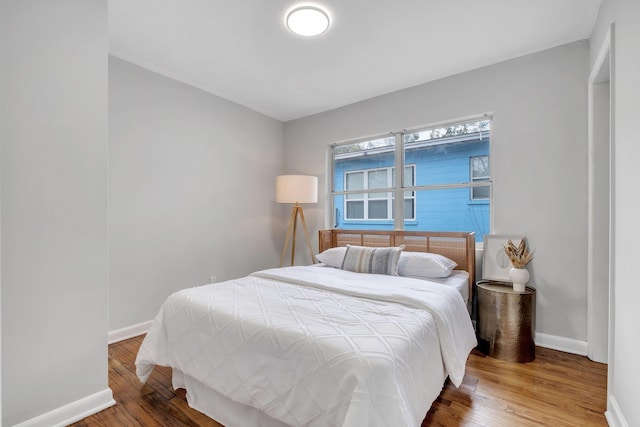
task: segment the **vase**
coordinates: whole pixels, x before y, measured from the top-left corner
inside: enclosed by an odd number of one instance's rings
[[[530,277],[529,271],[525,268],[511,268],[509,271],[509,277],[513,284],[513,290],[517,292],[524,292],[527,283]]]

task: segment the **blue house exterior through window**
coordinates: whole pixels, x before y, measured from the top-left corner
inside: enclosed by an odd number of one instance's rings
[[[404,134],[404,170],[402,187],[405,230],[454,231],[475,231],[477,242],[482,242],[482,237],[490,232],[490,137],[487,120],[486,130],[456,135],[423,139],[421,133]],[[379,229],[388,230],[394,228],[395,149],[394,138],[388,137],[365,149],[335,151],[333,157],[334,227],[345,229]]]

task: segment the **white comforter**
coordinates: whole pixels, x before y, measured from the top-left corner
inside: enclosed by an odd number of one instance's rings
[[[456,387],[461,383],[468,354],[477,343],[466,307],[458,291],[442,285],[413,279],[354,273],[327,267],[289,267],[261,271],[240,279],[182,290],[169,297],[161,308],[141,346],[136,361],[138,378],[146,382],[155,364],[170,366],[192,377],[231,400],[253,407],[275,419],[293,426],[419,426],[434,399],[438,396],[447,373]]]

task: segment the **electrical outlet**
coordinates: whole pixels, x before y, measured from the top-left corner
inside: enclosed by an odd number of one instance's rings
[[[214,275],[210,276],[209,277],[209,281],[210,285],[211,283],[215,283],[216,281],[216,276],[212,276]]]

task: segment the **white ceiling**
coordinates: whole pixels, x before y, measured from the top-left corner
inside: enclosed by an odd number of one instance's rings
[[[316,113],[533,52],[587,38],[592,30],[601,0],[320,0],[314,3],[291,0],[109,0],[109,49],[111,54],[207,91],[284,121]],[[284,25],[284,16],[289,9],[302,3],[320,4],[331,14],[332,24],[326,33],[316,38],[305,38],[291,34]]]

